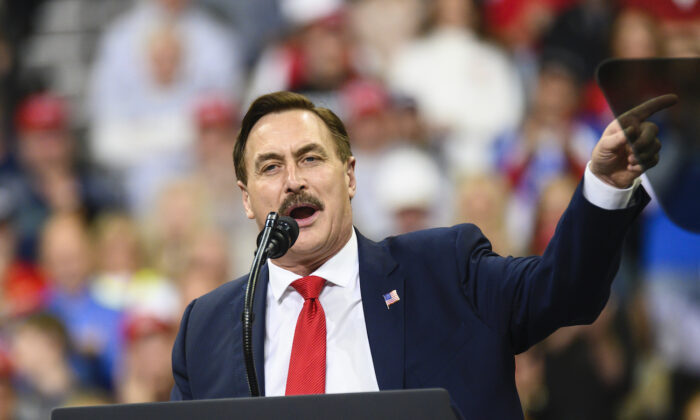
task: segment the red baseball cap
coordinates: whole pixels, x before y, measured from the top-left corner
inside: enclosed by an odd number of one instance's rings
[[[367,80],[356,80],[345,85],[342,90],[342,102],[349,118],[354,119],[376,114],[386,110],[389,106],[389,96],[385,88],[380,84],[376,82]]]
[[[128,343],[132,343],[137,340],[150,335],[172,332],[174,326],[164,320],[154,316],[145,314],[137,314],[128,318],[125,325],[125,338]]]
[[[52,130],[65,128],[67,124],[67,107],[65,102],[60,98],[47,94],[36,94],[28,97],[20,104],[15,116],[15,123],[18,131],[37,130]]]
[[[211,96],[212,97],[207,97],[198,102],[195,108],[195,118],[197,123],[200,128],[210,127],[211,126],[233,124],[236,109],[232,102],[221,97]]]

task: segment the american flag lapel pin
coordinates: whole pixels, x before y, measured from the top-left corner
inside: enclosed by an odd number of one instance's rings
[[[390,306],[391,305],[399,301],[400,299],[398,295],[396,290],[392,290],[392,291],[388,293],[383,295],[387,308],[388,310]]]

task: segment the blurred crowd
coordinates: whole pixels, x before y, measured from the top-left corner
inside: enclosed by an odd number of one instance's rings
[[[467,222],[477,224],[501,255],[541,255],[584,171],[593,146],[613,116],[594,80],[595,67],[605,58],[700,57],[700,0],[73,0],[0,0],[0,361],[0,420],[47,419],[54,406],[167,400],[171,386],[170,351],[182,310],[189,301],[248,271],[258,229],[244,214],[230,156],[241,116],[256,96],[281,89],[301,92],[320,105],[333,109],[347,125],[356,162],[357,192],[353,205],[356,227],[372,239],[425,228]],[[700,237],[677,229],[652,202],[629,235],[610,302],[594,325],[564,328],[516,358],[516,383],[527,420],[606,419],[700,419]]]

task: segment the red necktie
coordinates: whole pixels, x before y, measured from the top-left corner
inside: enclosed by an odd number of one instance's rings
[[[318,299],[326,280],[317,276],[307,276],[293,282],[292,286],[298,291],[305,300],[297,321],[292,348],[286,387],[286,395],[313,394],[320,394],[325,393],[326,361],[326,326],[325,313]]]

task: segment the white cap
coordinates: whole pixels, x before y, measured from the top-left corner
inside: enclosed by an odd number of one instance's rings
[[[412,147],[403,147],[391,151],[380,161],[377,178],[376,196],[380,205],[390,212],[394,212],[408,208],[421,208],[432,207],[439,195],[441,178],[441,174],[436,162],[429,154]]]
[[[310,23],[322,18],[329,16],[338,11],[344,6],[343,0],[282,0],[280,3],[280,8],[283,16],[291,23],[298,26],[302,26]]]

